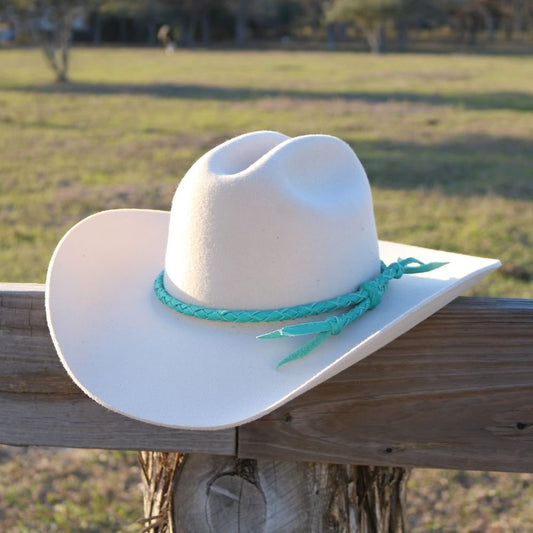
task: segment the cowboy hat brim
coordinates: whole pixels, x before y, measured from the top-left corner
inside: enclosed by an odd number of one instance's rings
[[[51,335],[60,358],[70,376],[86,394],[109,409],[142,421],[170,427],[213,430],[236,426],[260,417],[364,358],[394,339],[448,303],[499,265],[499,261],[380,241],[380,257],[387,264],[400,258],[415,257],[423,262],[448,261],[447,265],[428,273],[409,275],[391,281],[380,305],[328,340],[306,357],[276,370],[278,361],[302,344],[302,339],[257,340],[257,336],[281,327],[281,323],[238,324],[207,321],[181,315],[162,304],[153,292],[153,280],[163,270],[170,213],[161,211],[125,209],[102,212],[81,221],[64,236],[54,252],[48,271],[46,286],[46,312]]]

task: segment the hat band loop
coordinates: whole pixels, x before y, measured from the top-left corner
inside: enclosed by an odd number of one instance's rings
[[[258,339],[268,339],[312,334],[316,336],[276,364],[276,369],[291,361],[304,357],[320,345],[331,335],[337,335],[348,325],[379,304],[390,280],[400,278],[405,274],[413,274],[427,272],[448,264],[444,262],[436,262],[425,264],[415,258],[401,259],[387,266],[381,261],[381,272],[375,279],[361,283],[359,290],[334,298],[292,307],[268,310],[233,310],[208,308],[186,303],[169,294],[164,287],[164,270],[159,274],[154,283],[154,291],[160,301],[170,308],[184,315],[207,320],[242,323],[275,322],[313,316],[329,312],[350,308],[347,312],[337,316],[331,316],[321,321],[290,325],[259,336]]]

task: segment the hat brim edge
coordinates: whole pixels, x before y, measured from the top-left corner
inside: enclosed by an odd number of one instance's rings
[[[145,422],[173,428],[204,430],[213,430],[229,428],[249,422],[272,411],[301,394],[369,355],[423,320],[448,303],[477,281],[500,265],[499,261],[482,258],[472,258],[484,260],[450,287],[445,287],[410,308],[410,313],[399,315],[385,331],[376,332],[344,353],[338,356],[291,390],[258,411],[245,416],[229,416],[220,417],[220,424],[211,420],[208,425],[202,424],[195,425],[190,422],[182,423],[178,420],[158,419],[144,416],[138,412],[123,408],[112,401],[108,401],[96,392],[73,367],[72,363],[76,356],[73,352],[64,351],[64,341],[55,333],[60,330],[50,303],[52,299],[50,292],[56,262],[67,241],[76,234],[80,226],[90,224],[99,217],[106,216],[119,217],[126,216],[155,217],[160,219],[158,225],[168,222],[169,213],[163,211],[123,209],[100,213],[91,216],[74,226],[61,240],[53,254],[47,274],[46,291],[46,313],[51,336],[61,361],[73,381],[92,399],[107,408],[126,416]],[[412,250],[411,246],[380,241],[380,246],[389,246]],[[278,346],[277,350],[283,355],[284,347]],[[448,251],[440,254],[450,255]]]

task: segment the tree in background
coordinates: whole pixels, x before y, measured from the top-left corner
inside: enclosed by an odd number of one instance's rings
[[[403,7],[403,0],[334,0],[326,13],[326,19],[330,22],[341,22],[349,24],[356,24],[358,28],[362,31],[373,53],[382,53],[385,49],[385,29],[387,22],[395,19]]]
[[[304,22],[307,22],[312,30],[316,32],[322,28],[324,23],[324,16],[326,7],[330,4],[330,0],[299,0],[303,10],[302,18]]]
[[[296,21],[304,14],[305,10],[303,2],[296,0],[275,0],[276,20],[278,32],[281,37],[290,36],[292,28],[294,28]]]
[[[504,29],[507,40],[511,40],[513,36],[518,40],[521,41],[523,37],[523,33],[532,22],[533,14],[533,2],[530,0],[478,0],[484,4],[492,17],[494,22],[492,27],[488,26],[489,31],[494,30],[494,26],[499,26]],[[494,40],[494,33],[491,40]]]
[[[31,26],[49,64],[55,73],[57,81],[62,82],[66,82],[69,65],[69,54],[72,37],[72,26],[76,18],[84,15],[79,6],[74,6],[67,0],[49,0],[46,2],[36,2],[36,24],[32,24]]]
[[[96,14],[95,41],[100,42],[100,35],[99,18],[100,13],[117,13],[125,21],[127,16],[140,17],[151,20],[149,16],[155,12],[155,0],[0,0],[0,9],[4,11],[10,11],[19,23],[19,30],[25,31],[31,35],[33,41],[40,46],[48,64],[54,72],[58,82],[68,82],[69,57],[72,40],[74,23],[88,17],[90,13]],[[126,40],[125,22],[120,29],[123,39]],[[156,42],[156,29],[154,21],[152,43]]]
[[[72,38],[72,27],[76,19],[84,15],[83,9],[91,9],[94,0],[81,0],[73,2],[68,0],[0,0],[0,7],[4,10],[11,10],[21,26],[29,32],[36,43],[40,45],[48,64],[54,72],[58,82],[66,82],[68,77],[69,59],[69,54]]]
[[[397,50],[404,51],[407,47],[408,33],[410,29],[418,27],[431,28],[438,27],[444,23],[445,17],[441,8],[440,8],[438,0],[402,0],[394,18],[394,26],[396,31],[397,43]]]
[[[157,29],[155,25],[154,15],[155,11],[155,0],[97,0],[93,2],[93,18],[95,19],[94,40],[99,44],[101,41],[101,29],[100,25],[102,16],[107,16],[112,15],[118,23],[118,40],[121,42],[127,42],[129,38],[128,31],[128,21],[131,19],[140,19],[148,22],[149,30],[149,42],[155,45]]]
[[[341,38],[348,25],[353,25],[365,38],[374,53],[384,52],[386,31],[395,28],[398,50],[405,50],[407,43],[408,31],[412,28],[434,29],[448,26],[454,29],[459,40],[474,45],[480,32],[487,32],[490,41],[494,41],[497,35],[504,32],[508,40],[521,39],[533,22],[533,0],[0,0],[0,15],[7,12],[3,18],[6,24],[17,26],[19,36],[24,28],[41,47],[48,62],[59,81],[67,80],[70,45],[73,37],[72,24],[84,16],[88,23],[84,30],[74,32],[74,38],[100,44],[104,42],[144,43],[156,46],[158,29],[165,24],[174,34],[174,40],[182,46],[208,45],[213,41],[227,41],[232,38],[237,46],[245,47],[250,39],[263,40],[298,38],[322,39],[326,31],[329,48],[334,48],[336,39]]]
[[[235,12],[235,44],[240,47],[242,47],[246,45],[248,37],[247,23],[248,13],[248,0],[235,0],[233,1]]]
[[[441,0],[441,4],[442,8],[450,18],[452,23],[456,26],[460,40],[466,40],[467,43],[472,45],[476,43],[477,34],[484,26],[488,29],[491,39],[494,39],[494,11],[490,9],[493,5],[497,3],[490,0]]]
[[[459,40],[464,41],[471,45],[475,45],[478,33],[483,30],[487,31],[491,42],[495,41],[497,28],[504,28],[507,39],[511,40],[513,34],[520,40],[524,29],[531,20],[533,13],[533,3],[529,0],[440,0],[436,2],[458,32]]]
[[[205,46],[210,44],[212,39],[213,28],[218,29],[225,23],[224,16],[220,17],[220,13],[225,14],[226,10],[225,2],[218,0],[154,0],[157,10],[160,14],[164,13],[165,23],[170,25],[175,32],[176,39],[183,46],[190,47],[195,45],[199,36],[201,44]]]
[[[249,37],[252,30],[260,33],[262,29],[272,25],[273,20],[276,19],[276,4],[272,1],[266,2],[262,0],[227,0],[226,4],[230,11],[234,15],[235,25],[234,41],[237,47],[245,47],[248,43]]]

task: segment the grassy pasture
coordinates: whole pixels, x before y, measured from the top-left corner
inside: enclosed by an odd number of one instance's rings
[[[473,289],[469,294],[533,298],[533,173],[530,162],[533,151],[533,62],[528,56],[437,54],[371,56],[357,53],[250,51],[179,51],[171,56],[149,49],[75,49],[72,55],[71,84],[55,85],[37,50],[0,50],[0,281],[43,282],[50,255],[62,234],[82,217],[106,208],[133,207],[168,209],[177,182],[197,157],[219,142],[237,134],[258,129],[275,129],[291,135],[319,132],[337,135],[351,144],[365,166],[372,186],[380,238],[502,259],[503,268]],[[19,455],[6,448],[0,455],[0,530],[5,531],[136,531],[127,525],[140,515],[140,493],[132,478],[134,455],[85,451],[56,453],[33,450]],[[519,532],[533,523],[531,476],[416,471],[410,483],[410,521],[413,531],[456,531]],[[105,512],[109,500],[114,510]]]
[[[324,131],[350,142],[366,168],[373,188],[377,223],[381,238],[500,258],[506,267],[477,287],[476,295],[531,297],[533,214],[530,201],[533,196],[531,161],[533,99],[531,94],[532,62],[528,57],[444,55],[394,55],[378,58],[355,53],[285,52],[179,52],[168,57],[157,50],[78,50],[72,54],[72,84],[54,85],[37,50],[3,50],[0,55],[0,230],[0,279],[7,281],[43,281],[49,256],[63,232],[82,217],[102,209],[133,206],[168,209],[176,184],[195,158],[215,144],[234,135],[257,129],[274,129],[293,135]]]

